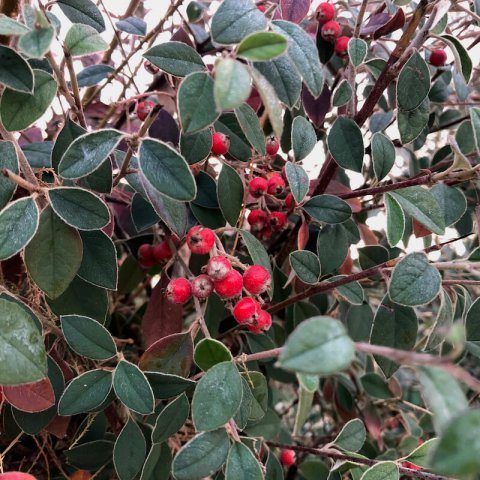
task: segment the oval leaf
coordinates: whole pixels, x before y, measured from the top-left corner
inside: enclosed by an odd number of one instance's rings
[[[0,47],[0,82],[4,84],[12,90],[28,93],[32,93],[34,86],[34,79],[33,72],[29,64],[17,53],[12,49],[2,45]]]
[[[227,459],[225,474],[225,480],[238,480],[242,479],[257,480],[263,480],[263,474],[260,465],[250,449],[244,444],[239,442],[235,442],[230,449]]]
[[[343,223],[351,217],[352,211],[348,203],[341,199],[333,195],[326,194],[313,197],[303,205],[303,209],[313,218],[318,221],[330,224],[334,224]]]
[[[141,469],[145,460],[146,452],[146,442],[141,429],[133,419],[129,418],[116,440],[113,452],[113,461],[117,475],[119,480],[133,480]]]
[[[186,394],[182,394],[176,399],[171,402],[161,411],[156,420],[154,428],[152,432],[152,443],[161,443],[167,440],[171,436],[178,432],[188,418],[190,407]]]
[[[336,163],[343,168],[352,170],[357,172],[361,172],[363,164],[364,150],[363,136],[361,131],[355,122],[348,118],[340,116],[336,120],[331,128],[327,138],[328,148]]]
[[[304,199],[308,191],[310,183],[308,175],[304,169],[299,165],[290,162],[286,162],[285,171],[287,178],[291,191],[296,203],[301,203]]]
[[[72,56],[83,56],[98,52],[105,51],[108,47],[108,45],[98,33],[96,29],[88,25],[80,24],[74,24],[68,31],[65,38],[65,45]]]
[[[397,103],[400,110],[408,111],[413,110],[420,106],[428,95],[430,88],[430,75],[428,67],[425,61],[420,55],[417,50],[416,50],[403,67],[399,75],[397,85]]]
[[[371,145],[373,168],[376,176],[379,181],[386,177],[394,165],[396,153],[393,142],[385,135],[383,133],[377,132],[372,136]]]
[[[234,109],[242,105],[245,100],[249,97],[251,89],[251,80],[250,75],[245,65],[231,58],[225,58],[217,61],[215,67],[215,75],[214,96],[217,107],[220,111],[223,110]]]
[[[239,217],[242,208],[244,192],[244,187],[241,179],[236,170],[225,163],[222,167],[218,180],[217,192],[219,205],[223,215],[230,225],[235,226]]]
[[[305,117],[299,116],[294,118],[292,125],[292,146],[295,160],[300,161],[307,157],[312,151],[317,143],[317,139],[314,127],[312,125]]]
[[[304,250],[300,251],[291,252],[289,258],[291,267],[300,280],[305,283],[310,284],[316,284],[318,281],[321,273],[320,262],[317,256],[312,252]]]
[[[287,48],[287,41],[285,37],[279,34],[272,32],[257,32],[245,37],[239,45],[237,51],[237,55],[241,58],[252,61],[266,61],[277,57],[284,53]]]

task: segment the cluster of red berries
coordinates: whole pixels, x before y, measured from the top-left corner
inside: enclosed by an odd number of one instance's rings
[[[167,237],[165,240],[155,245],[147,244],[142,244],[138,249],[138,257],[141,268],[148,269],[155,265],[162,264],[174,256],[170,244],[170,240],[175,246],[179,240],[175,235]]]
[[[348,43],[350,39],[348,36],[340,36],[341,30],[340,24],[334,20],[335,16],[335,7],[330,3],[324,2],[319,4],[316,10],[316,17],[321,26],[321,34],[323,39],[330,42],[335,43],[335,53],[342,57],[346,56],[347,54]]]
[[[177,304],[184,304],[193,296],[201,300],[206,299],[214,290],[223,300],[232,300],[241,297],[244,288],[249,294],[257,296],[267,291],[271,283],[270,272],[261,265],[253,265],[246,268],[243,275],[237,270],[233,268],[230,262],[224,255],[212,255],[204,268],[204,272],[190,280],[183,277],[172,279],[167,286],[166,292],[168,299]],[[270,328],[272,321],[270,314],[263,309],[259,301],[252,297],[243,297],[233,306],[233,316],[239,324],[244,325],[253,333],[261,333]],[[187,234],[186,243],[193,254],[211,254],[215,244],[215,234],[211,229],[200,226],[196,226],[191,228]]]
[[[230,147],[230,140],[229,136],[223,133],[219,132],[214,132],[212,135],[212,142],[211,151],[214,155],[218,156],[225,155],[228,151]],[[276,155],[279,149],[279,144],[274,136],[269,136],[266,140],[266,151],[268,155],[272,157]]]

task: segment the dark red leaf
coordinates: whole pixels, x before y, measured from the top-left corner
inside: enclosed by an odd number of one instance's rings
[[[46,431],[50,433],[56,437],[60,439],[64,438],[66,436],[71,417],[61,416],[57,415],[45,428]]]
[[[413,232],[416,238],[421,238],[432,234],[432,232],[417,221],[414,219],[412,219]]]
[[[309,236],[309,226],[307,222],[303,222],[300,227],[299,230],[297,240],[297,249],[299,250],[303,250],[308,242]]]
[[[55,397],[52,385],[49,379],[45,378],[37,382],[28,384],[11,386],[4,385],[3,388],[4,395],[10,404],[19,410],[31,413],[43,411],[49,408],[55,404]]]
[[[310,6],[311,0],[281,0],[280,5],[282,17],[284,19],[298,24],[303,20],[308,13]]]
[[[339,182],[332,180],[326,188],[325,193],[337,195],[344,194],[353,192],[349,187],[348,187]],[[359,198],[352,198],[350,199],[344,200],[349,204],[351,208],[353,213],[357,213],[361,211],[362,207],[361,202]]]
[[[314,125],[318,127],[322,124],[327,114],[331,108],[331,92],[326,83],[319,97],[315,99],[304,85],[302,91],[302,98],[305,110],[308,116]]]
[[[360,33],[362,36],[366,36],[374,34],[378,30],[389,22],[391,17],[388,13],[384,12],[380,12],[375,14],[371,16],[366,24],[361,29]]]
[[[170,142],[174,145],[177,145],[179,141],[179,135],[180,135],[177,123],[173,118],[171,114],[164,109],[161,109],[156,119],[150,127],[149,132],[150,137],[166,142]]]
[[[192,48],[196,48],[185,29],[181,27],[171,36],[171,41],[175,41],[184,43],[192,47]]]
[[[400,29],[404,27],[405,21],[405,16],[404,11],[400,8],[392,18],[384,25],[374,32],[373,38],[376,39],[389,34],[395,31]]]

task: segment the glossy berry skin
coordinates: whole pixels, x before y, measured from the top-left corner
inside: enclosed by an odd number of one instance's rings
[[[173,253],[167,241],[163,241],[153,247],[153,255],[157,263],[160,263],[171,258],[173,254]]]
[[[249,213],[247,220],[251,227],[252,231],[260,231],[264,229],[268,222],[268,217],[266,213],[262,210],[254,209]]]
[[[202,274],[193,279],[191,282],[192,293],[196,298],[203,299],[207,298],[213,291],[214,286],[213,281],[208,275]]]
[[[186,242],[192,253],[199,254],[206,254],[210,252],[214,245],[215,241],[215,234],[211,229],[198,225],[191,228],[187,234]]]
[[[246,290],[250,293],[256,295],[263,293],[268,289],[271,283],[271,277],[269,271],[264,267],[260,265],[251,265],[245,272],[243,276],[243,283]]]
[[[338,56],[343,57],[347,56],[348,52],[348,44],[350,40],[350,37],[345,36],[341,36],[336,40],[334,50],[335,48],[335,52]]]
[[[257,321],[258,316],[261,311],[261,306],[257,301],[250,297],[245,297],[235,304],[233,311],[233,315],[236,321],[240,324],[251,324]]]
[[[172,302],[178,304],[183,304],[187,302],[190,298],[192,294],[192,288],[190,283],[187,279],[183,278],[177,278],[170,281],[166,289],[166,294],[168,299]]]
[[[278,151],[280,146],[278,140],[273,136],[269,136],[266,140],[266,151],[269,156],[274,156],[276,155]]]
[[[271,327],[272,323],[272,319],[270,314],[264,310],[261,310],[255,322],[247,326],[248,330],[256,334],[260,334],[267,330]]]
[[[215,132],[212,136],[212,144],[211,151],[215,156],[225,155],[228,151],[230,144],[230,140],[228,136],[220,132]]]
[[[153,266],[156,262],[154,257],[154,253],[152,245],[148,244],[142,244],[138,250],[138,257],[141,267],[145,268],[149,268]]]
[[[284,191],[285,187],[285,182],[281,175],[279,174],[274,174],[269,178],[268,183],[267,192],[272,195],[278,195],[282,193]]]
[[[232,270],[232,267],[230,263],[225,257],[219,256],[214,256],[209,259],[207,266],[207,275],[215,281],[224,279]]]
[[[144,121],[147,117],[155,105],[154,101],[147,100],[146,101],[138,103],[136,110],[137,117],[142,121]]]
[[[255,177],[250,181],[249,186],[249,192],[253,197],[258,198],[264,195],[267,191],[268,185],[268,181],[265,179],[261,177]]]
[[[224,299],[228,299],[233,298],[240,295],[242,291],[243,285],[243,278],[241,274],[236,270],[232,269],[231,271],[224,279],[214,282],[214,288],[216,292],[220,297]]]
[[[322,26],[321,31],[322,38],[328,41],[333,41],[337,38],[339,37],[341,29],[340,25],[336,21],[332,20],[327,22]]]
[[[322,24],[332,20],[335,16],[335,10],[334,6],[330,3],[326,2],[321,2],[318,6],[316,10],[316,17],[318,22]]]
[[[294,464],[296,459],[296,455],[294,451],[290,449],[283,449],[281,452],[280,457],[280,461],[283,465],[288,466],[290,466]]]
[[[151,74],[154,75],[158,73],[159,72],[159,68],[152,64],[150,61],[146,60],[145,60],[144,64],[143,64],[146,71]]]
[[[431,52],[429,59],[430,64],[436,67],[444,66],[447,59],[447,55],[446,52],[442,49],[436,49]]]
[[[288,219],[286,214],[282,212],[272,212],[270,216],[270,224],[272,228],[272,229],[276,231],[281,230],[287,225]]]

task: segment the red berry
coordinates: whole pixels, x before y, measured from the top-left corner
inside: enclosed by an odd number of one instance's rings
[[[208,275],[202,274],[193,279],[191,282],[192,294],[196,297],[201,299],[205,299],[212,293],[214,285],[212,279]]]
[[[225,257],[219,256],[214,256],[209,259],[207,266],[207,274],[215,281],[224,279],[232,270],[231,264]]]
[[[267,291],[271,283],[271,277],[269,271],[264,267],[260,265],[254,265],[249,267],[246,271],[243,276],[243,282],[244,286],[249,293],[257,295]]]
[[[332,20],[327,22],[322,26],[321,31],[322,38],[328,41],[334,41],[340,34],[341,28],[337,21]]]
[[[254,209],[249,213],[247,220],[251,227],[252,231],[259,231],[263,230],[265,226],[268,222],[268,217],[266,213],[262,210]]]
[[[281,452],[280,456],[280,460],[282,464],[286,466],[290,466],[294,464],[296,459],[296,455],[294,451],[290,449],[283,449]]]
[[[165,260],[167,260],[171,258],[173,254],[173,253],[168,243],[166,240],[162,242],[153,247],[153,255],[157,263],[161,263]]]
[[[228,136],[220,132],[215,132],[212,136],[212,144],[211,151],[214,155],[218,156],[223,155],[227,153],[230,145],[230,140]]]
[[[249,297],[245,297],[240,300],[235,306],[233,310],[233,315],[236,321],[240,324],[249,324],[256,323],[261,310],[260,304],[254,299]]]
[[[268,240],[272,235],[273,231],[269,224],[268,226],[267,224],[261,231],[260,234],[261,239],[264,240]]]
[[[444,49],[436,49],[431,52],[429,59],[430,64],[436,67],[444,66],[447,59],[447,55]]]
[[[350,37],[344,36],[340,36],[336,41],[334,49],[335,49],[335,52],[338,56],[343,57],[347,55],[348,53],[348,44],[350,40]]]
[[[254,333],[258,334],[262,333],[270,328],[272,324],[272,319],[270,314],[264,310],[261,310],[255,322],[247,326],[248,330]]]
[[[319,22],[323,24],[333,19],[335,15],[335,10],[334,6],[330,3],[326,2],[321,2],[318,6],[316,10],[316,17]]]
[[[170,281],[166,289],[166,294],[168,299],[174,303],[179,304],[183,304],[187,302],[190,298],[192,294],[192,288],[190,283],[187,279],[183,278],[177,278]]]
[[[263,5],[257,5],[257,9],[263,13],[263,11],[264,13],[266,9],[265,5],[261,4]]]
[[[240,295],[242,291],[243,283],[243,279],[241,274],[237,270],[232,269],[225,278],[214,282],[214,287],[217,294],[221,297],[225,299],[232,298]]]
[[[288,219],[286,214],[282,212],[272,212],[270,215],[270,224],[273,230],[281,230],[286,226]]]
[[[273,156],[276,155],[279,149],[279,144],[276,138],[272,135],[273,136],[269,136],[266,140],[266,151],[269,156]]]
[[[268,186],[268,181],[265,179],[261,177],[255,177],[250,181],[249,186],[249,192],[253,197],[258,198],[262,196],[266,193]]]
[[[294,209],[297,205],[292,194],[290,192],[285,199],[285,206],[290,210]]]
[[[142,244],[138,249],[138,257],[141,267],[145,268],[149,268],[156,264],[153,249],[152,245],[148,244]]]
[[[267,192],[272,195],[278,195],[284,191],[285,187],[285,182],[280,174],[274,174],[269,178],[268,183]]]
[[[136,110],[137,116],[141,121],[144,121],[147,117],[153,108],[154,108],[155,104],[153,101],[147,100],[146,101],[138,103]]]
[[[146,71],[151,74],[154,75],[158,73],[159,72],[159,68],[152,64],[150,61],[146,60],[145,60],[144,64],[143,64]]]
[[[209,252],[213,248],[215,241],[215,236],[214,232],[210,229],[198,225],[191,228],[188,233],[186,241],[188,246],[193,253],[200,254],[205,254]]]

